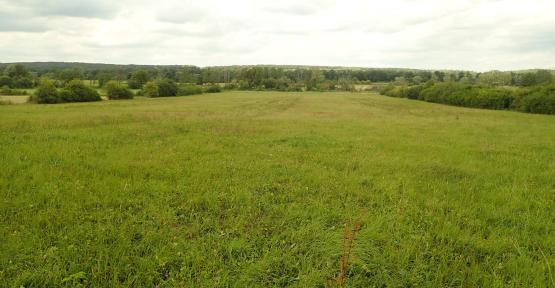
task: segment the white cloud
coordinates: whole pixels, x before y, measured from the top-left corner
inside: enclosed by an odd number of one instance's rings
[[[476,70],[538,68],[555,68],[555,21],[551,13],[555,8],[555,2],[543,0],[530,1],[500,0],[467,1],[413,0],[372,1],[354,0],[259,1],[253,0],[223,1],[212,0],[108,1],[42,1],[30,0],[16,1],[0,0],[0,61],[75,61],[146,64],[191,64],[200,66],[242,64],[290,64],[463,69]]]

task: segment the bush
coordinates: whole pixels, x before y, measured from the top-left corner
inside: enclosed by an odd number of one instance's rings
[[[6,75],[2,75],[4,76],[0,76],[0,87],[8,86],[6,87],[10,88],[13,87],[13,83],[12,78]]]
[[[178,91],[178,95],[181,96],[193,95],[198,94],[202,94],[203,92],[203,88],[195,85],[183,85],[179,87]]]
[[[32,102],[43,104],[51,104],[63,102],[54,84],[47,78],[42,78],[40,81],[34,94],[29,100]]]
[[[129,99],[133,99],[134,95],[132,91],[129,89],[120,85],[118,82],[114,81],[109,81],[109,82],[105,84],[104,88],[106,91],[108,99],[112,100]]]
[[[145,96],[150,97],[168,97],[177,96],[178,92],[178,87],[176,83],[168,79],[159,79],[161,80],[147,82],[143,87],[143,91],[142,92]]]
[[[401,86],[387,85],[380,90],[380,93],[388,96],[423,100],[429,102],[439,103],[458,106],[469,107],[493,109],[510,109],[514,100],[514,92],[508,89],[502,88],[496,88],[476,86],[454,82],[437,83],[429,82],[423,85],[409,86]]]
[[[525,112],[545,114],[555,114],[555,85],[551,84],[551,85],[542,86],[519,94],[513,106],[514,109]]]
[[[14,78],[13,81],[13,85],[12,83],[13,88],[32,88],[34,83],[33,84],[33,79],[30,77],[20,77],[18,78]]]
[[[157,81],[159,98],[160,97],[166,97],[177,96],[178,88],[177,84],[174,82],[168,79],[161,79]]]
[[[159,88],[156,82],[152,81],[149,81],[144,85],[142,91],[141,89],[141,94],[142,94],[147,97],[159,97]]]
[[[60,96],[63,102],[85,102],[100,101],[101,98],[98,92],[90,87],[87,86],[77,79],[69,81],[60,93]]]
[[[421,90],[420,95],[420,99],[430,102],[440,103],[458,106],[479,108],[496,109],[510,109],[514,98],[514,94],[510,89],[475,86],[467,84],[451,82],[445,83],[437,83]]]
[[[212,85],[207,88],[206,88],[205,92],[208,93],[217,93],[221,92],[221,87],[217,85]]]

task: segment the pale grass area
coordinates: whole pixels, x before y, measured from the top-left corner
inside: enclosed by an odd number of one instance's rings
[[[28,95],[12,95],[8,96],[0,96],[0,101],[4,101],[9,102],[12,104],[22,104],[26,103],[29,97]]]

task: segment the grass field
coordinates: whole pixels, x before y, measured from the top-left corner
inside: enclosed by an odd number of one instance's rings
[[[308,93],[230,92],[198,96],[52,105],[0,105],[0,287],[120,287],[330,287],[339,273],[344,226],[362,225],[353,242],[351,259],[346,268],[345,287],[555,287],[555,117],[502,111],[477,110],[385,97],[370,93]]]

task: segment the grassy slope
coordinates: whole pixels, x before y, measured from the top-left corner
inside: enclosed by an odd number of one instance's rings
[[[196,287],[231,286],[322,286],[339,271],[339,255],[344,223],[362,216],[362,229],[355,241],[352,262],[348,269],[347,286],[356,287],[385,284],[393,286],[553,286],[555,274],[555,117],[511,112],[467,109],[367,94],[235,92],[188,97],[76,104],[0,106],[0,190],[2,194],[0,210],[0,286],[20,287],[75,286],[153,286],[170,287],[185,283]]]

